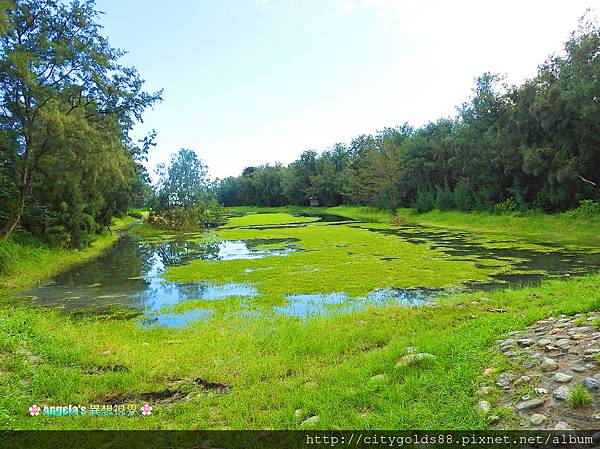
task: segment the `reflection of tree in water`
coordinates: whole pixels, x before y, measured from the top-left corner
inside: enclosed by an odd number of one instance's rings
[[[140,270],[147,261],[145,255],[140,253],[138,244],[128,237],[122,237],[111,248],[98,258],[92,261],[58,276],[54,279],[58,285],[89,284],[110,282],[113,283],[119,279],[135,277],[140,275]],[[114,276],[116,272],[119,276]]]
[[[220,247],[218,242],[203,243],[179,240],[158,244],[160,245],[141,245],[140,250],[143,254],[143,258],[149,266],[152,262],[153,256],[157,255],[165,266],[181,265],[197,259],[208,260],[217,259]],[[148,265],[144,268],[150,268]]]

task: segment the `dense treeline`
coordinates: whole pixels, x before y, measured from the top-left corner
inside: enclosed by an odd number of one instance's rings
[[[133,142],[129,137],[129,132],[147,107],[160,100],[161,93],[147,93],[142,90],[143,83],[136,70],[119,64],[123,51],[111,47],[100,33],[99,16],[93,0],[67,2],[52,0],[0,0],[0,237],[10,236],[17,227],[52,241],[72,247],[83,246],[94,232],[110,225],[112,218],[124,214],[131,205],[143,202],[149,189],[148,177],[143,164],[148,150],[153,144],[153,134],[139,142]]]
[[[314,198],[322,205],[357,204],[396,208],[402,206],[416,207],[420,212],[432,209],[488,210],[493,208],[508,210],[535,208],[550,212],[570,209],[585,199],[600,199],[600,28],[597,21],[584,18],[564,46],[564,52],[550,58],[538,68],[538,75],[519,86],[506,86],[498,75],[487,73],[477,79],[472,99],[460,107],[455,118],[444,118],[415,129],[406,124],[400,127],[385,129],[375,135],[360,135],[348,145],[338,144],[326,152],[305,151],[300,158],[287,166],[279,164],[245,168],[240,177],[229,177],[218,182],[218,199],[226,205],[278,206],[285,204],[307,205]]]

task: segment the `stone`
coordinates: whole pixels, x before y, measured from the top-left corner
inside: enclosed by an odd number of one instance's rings
[[[573,377],[573,376],[568,375],[560,372],[558,372],[553,375],[554,380],[560,383],[567,383],[571,381]]]
[[[597,379],[590,377],[584,379],[583,384],[586,387],[591,390],[598,390],[600,387],[600,383]]]
[[[566,401],[569,397],[570,393],[570,390],[565,385],[558,387],[553,393],[554,398],[559,399],[557,400],[562,400]]]
[[[504,340],[499,343],[500,347],[503,348],[509,346],[511,346],[515,344],[515,340],[510,338],[505,340]]]
[[[586,371],[586,368],[582,366],[576,365],[574,366],[572,366],[571,369],[573,372],[580,373]]]
[[[546,420],[546,416],[545,415],[536,413],[537,414],[533,414],[530,418],[530,422],[534,425],[538,426],[540,425]]]
[[[492,301],[492,299],[488,297],[482,297],[481,296],[480,301],[484,301],[487,302]]]
[[[595,354],[600,353],[600,349],[596,348],[592,348],[584,350],[584,355],[591,355]]]
[[[567,423],[560,421],[562,422],[558,422],[554,427],[554,430],[571,430]]]
[[[519,377],[515,383],[516,384],[527,384],[531,381],[531,377],[526,375],[522,375],[524,376]]]
[[[498,422],[502,419],[499,416],[495,415],[492,415],[488,416],[488,421],[493,424]]]
[[[304,414],[302,409],[299,408],[294,411],[294,416],[297,418],[301,418],[303,415]]]
[[[549,345],[551,345],[552,341],[546,338],[542,338],[535,344],[539,347],[543,348]]]
[[[544,395],[548,394],[548,390],[547,389],[542,387],[537,387],[539,388],[535,388],[534,390],[536,394],[541,396]]]
[[[570,329],[569,329],[567,333],[570,334],[587,333],[591,331],[593,329],[589,326],[582,326],[578,327],[574,327]]]
[[[566,349],[570,346],[570,342],[571,343],[569,339],[560,339],[556,341],[557,342],[553,345],[561,349]]]
[[[480,396],[485,396],[489,395],[492,391],[492,387],[488,386],[483,386],[475,393]]]
[[[386,380],[386,378],[384,374],[379,374],[371,377],[370,380],[371,382],[378,383],[382,382]]]
[[[484,400],[482,400],[478,402],[478,407],[481,412],[485,414],[489,413],[491,406],[489,402]]]
[[[559,363],[554,360],[550,358],[545,358],[543,359],[540,367],[542,371],[547,372],[554,371],[559,368]]]
[[[428,353],[410,353],[400,358],[396,365],[398,367],[412,365],[417,364],[423,362],[431,362],[436,360],[436,356],[432,354]]]
[[[526,401],[520,402],[517,406],[517,410],[521,411],[533,409],[543,406],[545,401],[541,399],[532,399]]]
[[[504,372],[499,375],[497,380],[495,381],[496,385],[502,388],[506,388],[507,387],[515,380],[516,376],[513,374],[508,372]]]
[[[517,342],[519,346],[523,347],[527,347],[533,345],[535,342],[535,340],[531,338],[522,338],[524,339],[519,339]]]
[[[495,374],[496,372],[497,371],[493,368],[486,368],[483,372],[483,376],[488,377],[489,377]]]
[[[308,418],[303,421],[302,422],[299,427],[302,429],[312,428],[316,427],[320,419],[319,415],[315,415]]]

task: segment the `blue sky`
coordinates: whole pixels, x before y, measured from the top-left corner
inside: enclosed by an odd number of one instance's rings
[[[149,157],[149,169],[169,159],[170,154],[182,147],[193,149],[209,167],[212,178],[239,174],[244,167],[269,162],[291,162],[305,149],[323,150],[338,142],[346,142],[360,134],[408,122],[416,126],[455,112],[455,107],[468,98],[475,77],[486,71],[506,73],[514,84],[534,75],[537,67],[549,54],[559,50],[587,7],[597,5],[599,0],[506,0],[502,1],[352,0],[97,0],[98,8],[106,13],[101,20],[112,45],[129,51],[123,62],[137,67],[151,90],[164,88],[164,102],[145,114],[145,123],[135,128],[139,137],[152,128],[158,132],[157,145]]]

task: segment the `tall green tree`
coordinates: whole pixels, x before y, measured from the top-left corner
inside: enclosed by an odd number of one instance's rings
[[[2,237],[8,237],[18,224],[30,195],[35,176],[50,160],[49,156],[58,150],[61,139],[77,134],[77,128],[85,122],[93,128],[100,125],[104,116],[113,116],[123,142],[135,121],[141,121],[142,111],[161,99],[161,92],[149,93],[142,90],[143,81],[135,69],[118,63],[124,52],[110,46],[107,40],[100,32],[99,15],[93,0],[65,2],[53,0],[16,0],[6,13],[6,23],[0,39],[0,132],[7,133],[14,144],[13,148],[2,147],[2,157],[11,161],[14,177],[16,197],[9,217],[0,231]]]

